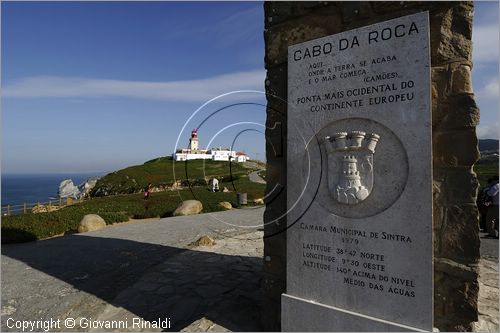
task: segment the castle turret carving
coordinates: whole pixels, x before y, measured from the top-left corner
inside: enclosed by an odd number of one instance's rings
[[[380,138],[378,134],[372,133],[368,135],[363,131],[352,131],[348,132],[338,132],[324,138],[328,155],[332,157],[337,156],[341,159],[340,164],[340,170],[333,171],[338,175],[335,187],[332,191],[334,196],[340,203],[349,204],[356,204],[366,199],[369,195],[372,189],[373,171],[373,155]]]

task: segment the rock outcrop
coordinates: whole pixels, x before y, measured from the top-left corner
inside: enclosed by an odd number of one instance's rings
[[[94,214],[89,214],[84,216],[80,223],[78,227],[78,232],[80,233],[99,230],[105,228],[106,224],[105,220],[98,215]]]
[[[181,203],[174,212],[172,216],[185,216],[199,214],[203,209],[202,203],[200,201],[196,200],[186,200]]]
[[[85,182],[80,185],[79,186],[80,194],[85,197],[90,196],[91,191],[93,190],[97,183],[100,177],[89,177]]]
[[[49,205],[45,205],[37,204],[31,209],[32,213],[43,213],[55,211],[59,209],[60,208],[59,206]]]
[[[66,179],[61,182],[59,186],[58,195],[61,198],[66,198],[70,197],[71,198],[77,199],[79,198],[81,193],[78,187],[74,185],[72,180],[70,179]]]

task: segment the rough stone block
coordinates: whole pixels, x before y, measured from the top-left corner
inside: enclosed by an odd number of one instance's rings
[[[451,26],[451,30],[462,35],[466,38],[470,40],[472,39],[472,29],[473,7],[472,2],[459,2],[461,3],[453,8],[453,16]]]
[[[462,33],[453,31],[452,29],[454,17],[454,12],[452,7],[449,7],[445,10],[440,12],[436,12],[431,15],[431,61],[433,66],[458,60],[462,60],[469,61],[471,57],[471,40],[464,36]]]
[[[443,128],[451,129],[455,128],[456,129],[462,127],[474,127],[478,125],[480,120],[480,112],[478,107],[472,95],[468,94],[459,94],[450,97],[449,112],[443,120]]]
[[[335,2],[321,1],[308,1],[286,2],[275,1],[273,2],[265,2],[265,7],[266,17],[265,28],[277,25],[292,18],[296,19],[309,14],[327,14],[333,11],[338,11],[337,5]]]
[[[441,331],[459,331],[470,330],[472,322],[477,321],[477,300],[479,288],[477,280],[477,274],[476,267],[468,265],[462,265],[449,260],[436,260],[435,269],[435,287],[434,291],[435,305],[434,311],[435,317],[435,326]]]
[[[457,167],[461,166],[470,167],[479,159],[478,141],[474,128],[471,129],[443,131],[439,131],[433,134],[433,163],[435,167]]]
[[[459,64],[451,64],[450,67],[451,74],[450,79],[451,82],[450,87],[450,95],[454,95],[466,93],[467,94],[473,93],[472,85],[471,72],[471,67],[467,64],[463,64],[457,63]]]
[[[374,13],[373,12],[372,7],[370,2],[362,1],[358,2],[343,2],[341,7],[342,17],[342,21],[345,23],[349,23],[356,20],[365,19],[372,17]]]
[[[443,214],[441,227],[435,236],[435,254],[441,257],[452,259],[458,262],[474,262],[479,256],[479,236],[477,232],[478,228],[478,210],[474,204],[458,206],[458,205],[443,207]]]
[[[342,24],[340,14],[332,14],[330,15],[314,14],[308,15],[299,20],[294,20],[285,22],[277,26],[270,27],[265,33],[266,55],[265,62],[267,68],[287,62],[287,56],[288,46],[340,32]]]
[[[470,169],[434,168],[434,178],[433,176],[434,186],[440,188],[438,192],[434,191],[434,205],[445,206],[456,204],[458,205],[467,204],[475,204],[476,200],[476,195],[478,186],[478,182],[475,174]]]
[[[378,1],[372,3],[373,12],[381,14],[388,13],[399,12],[406,9],[424,6],[428,6],[429,4],[425,2],[419,1]]]
[[[466,128],[473,128],[479,124],[480,116],[480,112],[472,95],[468,94],[459,94],[448,98],[449,103],[442,102],[435,106],[433,105],[433,131],[452,130],[456,130]]]
[[[434,204],[433,207],[433,229],[434,235],[438,235],[437,234],[441,228],[443,220],[444,212],[444,207],[440,205]],[[439,237],[434,237],[434,253],[436,254],[437,249],[439,248],[437,243],[439,242]],[[435,203],[435,198],[434,201]]]

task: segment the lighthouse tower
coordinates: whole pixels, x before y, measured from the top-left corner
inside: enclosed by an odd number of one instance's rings
[[[191,133],[191,135],[189,147],[192,150],[190,151],[194,151],[198,150],[198,142],[197,129],[193,129]]]

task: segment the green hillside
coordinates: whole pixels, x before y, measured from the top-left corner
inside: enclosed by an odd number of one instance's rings
[[[182,201],[192,199],[201,201],[203,205],[203,212],[210,212],[222,210],[218,202],[229,201],[233,207],[238,207],[237,192],[247,193],[249,206],[255,205],[253,200],[264,196],[265,184],[256,183],[249,180],[248,174],[254,170],[261,170],[265,165],[252,162],[243,164],[207,161],[199,160],[184,162],[174,162],[168,158],[159,158],[147,162],[142,165],[133,166],[109,174],[99,180],[94,191],[94,197],[88,200],[74,204],[53,212],[37,214],[31,213],[2,217],[1,229],[2,243],[13,243],[30,241],[54,236],[69,232],[74,232],[84,215],[89,214],[98,214],[109,224],[127,221],[130,218],[169,217]],[[142,194],[133,192],[141,192],[148,183],[152,183],[154,187],[171,186],[175,179],[185,185],[191,184],[191,188],[185,188],[181,190],[169,190],[152,193],[150,199],[144,201]],[[211,192],[207,187],[204,179],[208,179],[214,176],[218,178],[220,188],[227,187],[230,192]]]
[[[155,187],[162,189],[169,188],[176,181],[180,182],[184,187],[205,185],[210,178],[215,177],[226,186],[231,180],[231,174],[233,181],[257,169],[247,167],[252,164],[230,163],[221,161],[201,160],[194,160],[182,162],[174,162],[170,157],[163,157],[148,161],[141,165],[132,166],[109,174],[99,180],[91,194],[94,197],[121,194],[127,194],[140,192],[150,183]]]

